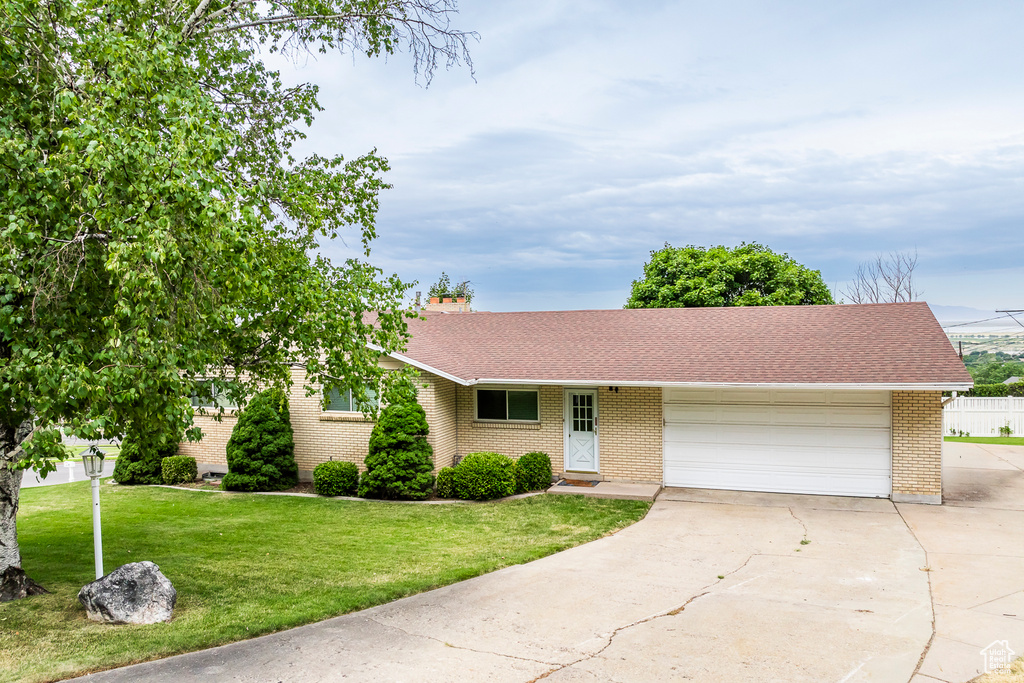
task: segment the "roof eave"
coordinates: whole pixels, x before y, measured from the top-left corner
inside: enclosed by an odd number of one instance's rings
[[[678,382],[652,381],[629,381],[610,379],[599,380],[563,379],[530,379],[482,378],[460,382],[465,386],[489,384],[498,385],[532,385],[650,387],[734,388],[771,388],[856,390],[925,391],[965,391],[972,387],[974,383],[956,382],[930,382],[912,383],[908,382],[896,383],[891,382],[875,383],[812,382]]]
[[[511,378],[461,378],[400,353],[392,352],[385,355],[416,368],[444,378],[463,386],[484,385],[589,386],[678,387],[707,388],[768,388],[801,389],[868,390],[910,391],[964,391],[973,387],[973,382],[891,382],[869,383],[819,382],[690,382],[634,381],[610,379],[581,379],[577,378],[555,379]],[[382,347],[368,343],[369,348],[384,353]]]

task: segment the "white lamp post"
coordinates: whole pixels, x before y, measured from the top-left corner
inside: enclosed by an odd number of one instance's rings
[[[94,543],[95,569],[97,580],[104,575],[103,569],[99,490],[99,479],[103,472],[104,454],[97,446],[93,445],[83,452],[82,459],[86,475],[91,478],[91,483],[93,507],[93,521]]]

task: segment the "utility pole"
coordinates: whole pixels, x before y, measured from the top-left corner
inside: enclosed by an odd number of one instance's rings
[[[999,313],[1005,313],[1019,325],[1024,328],[1024,323],[1017,319],[1013,314],[1015,313],[1019,314],[1024,313],[1024,309],[1010,309],[1008,310],[998,310],[994,312]]]

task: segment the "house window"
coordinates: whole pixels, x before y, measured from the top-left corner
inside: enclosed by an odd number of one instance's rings
[[[194,408],[216,408],[233,409],[237,408],[237,404],[228,394],[225,385],[211,381],[201,381],[197,383],[199,390],[191,396],[191,403]]]
[[[328,401],[325,410],[333,412],[374,412],[378,406],[378,399],[375,391],[370,389],[366,389],[366,405],[359,404],[350,389],[341,390],[335,389],[331,389],[327,394]]]
[[[476,420],[501,421],[526,421],[535,422],[539,421],[539,392],[534,389],[476,389]]]

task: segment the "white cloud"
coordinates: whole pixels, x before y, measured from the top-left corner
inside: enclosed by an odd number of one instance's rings
[[[319,82],[324,107],[304,150],[355,155],[376,147],[391,160],[393,190],[384,194],[374,258],[382,267],[429,284],[441,270],[476,281],[479,303],[488,308],[530,308],[517,303],[540,298],[577,307],[621,305],[650,250],[667,242],[709,244],[760,241],[822,271],[829,283],[849,279],[858,263],[881,251],[918,249],[929,300],[987,309],[1020,291],[1024,245],[1024,96],[1017,73],[1024,51],[1018,35],[1024,7],[1014,3],[957,4],[860,2],[801,4],[651,2],[634,4],[559,1],[497,4],[463,0],[458,25],[480,31],[483,40],[474,49],[477,83],[463,70],[440,74],[428,89],[414,87],[407,55],[384,62],[331,56],[287,72],[287,78]]]

